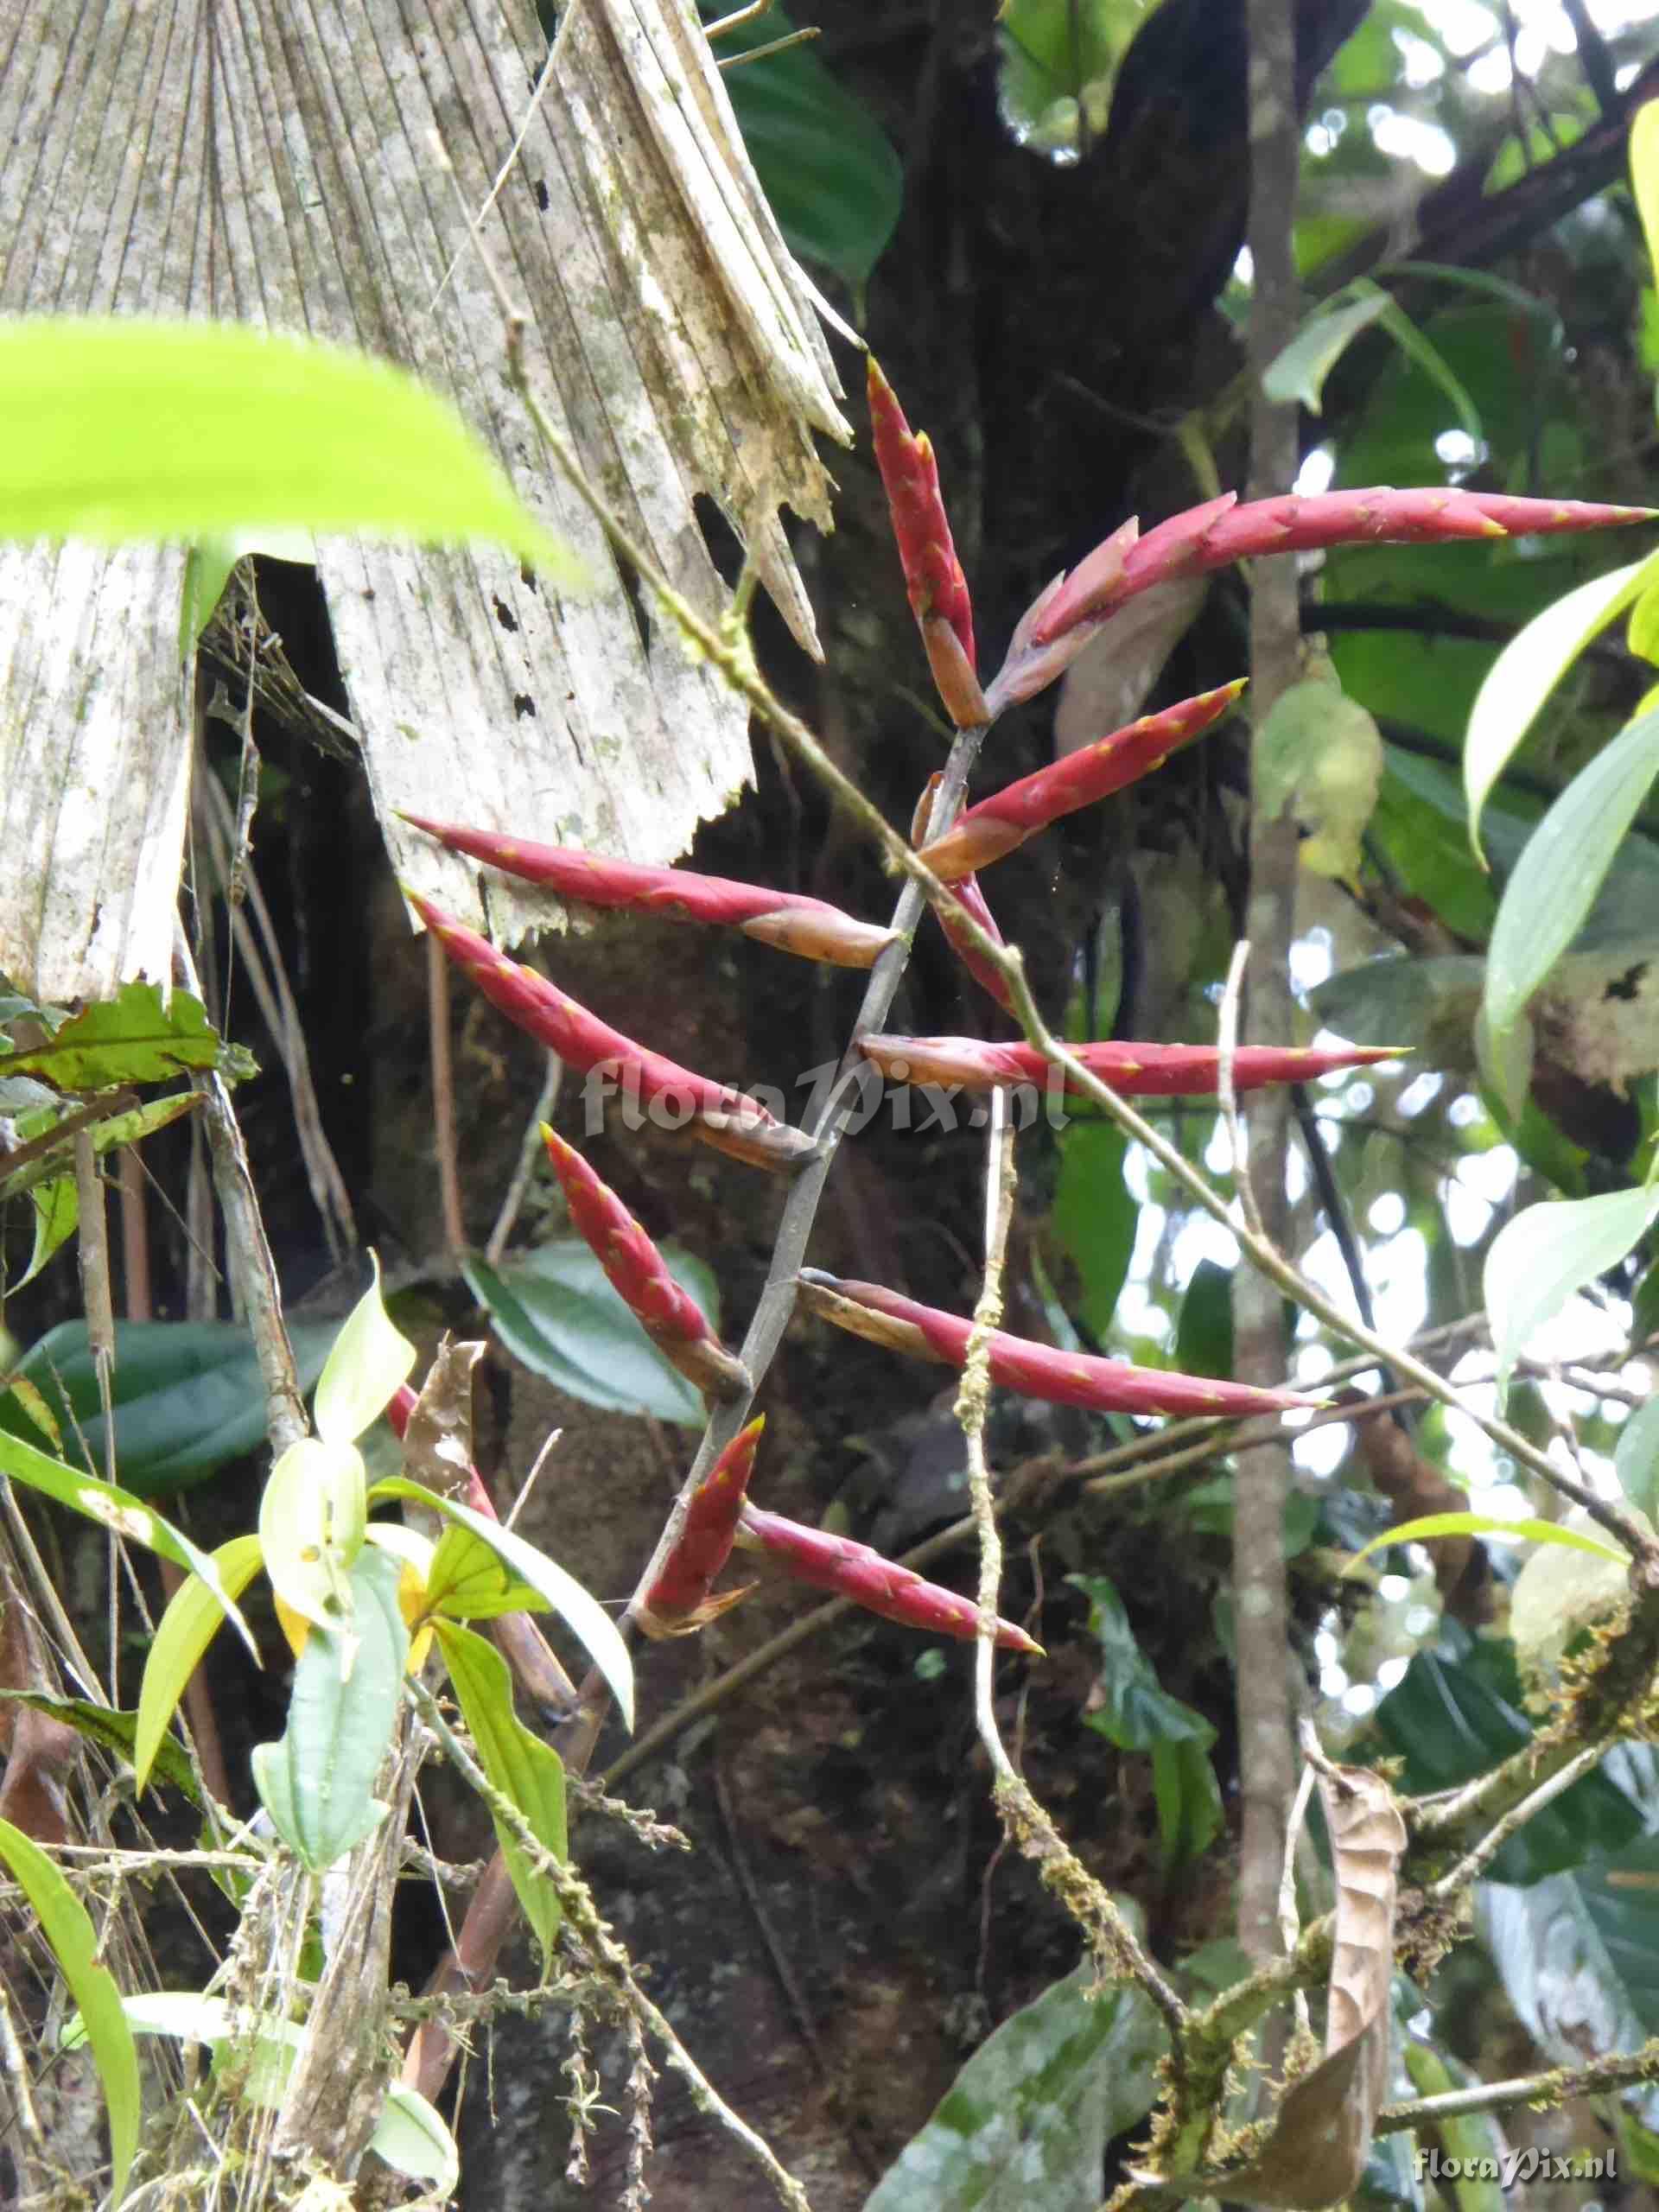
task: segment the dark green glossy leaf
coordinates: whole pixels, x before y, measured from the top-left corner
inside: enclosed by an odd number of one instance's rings
[[[66,1091],[95,1091],[128,1084],[168,1081],[184,1072],[216,1068],[232,1080],[254,1072],[254,1064],[241,1047],[226,1045],[211,1026],[200,1001],[176,989],[164,1006],[158,986],[130,982],[114,1001],[93,1004],[63,1023],[48,1041],[0,1055],[0,1076],[29,1075]]]
[[[582,1239],[570,1236],[554,1241],[497,1269],[475,1258],[466,1264],[467,1280],[505,1344],[525,1365],[562,1390],[608,1410],[642,1414],[690,1426],[702,1424],[704,1406],[700,1393],[657,1351]],[[671,1245],[659,1249],[672,1276],[690,1294],[717,1331],[719,1306],[711,1273],[690,1255]]]
[[[1107,2144],[1144,2117],[1156,2092],[1155,2066],[1167,2045],[1164,2030],[1146,1996],[1127,1985],[1108,1985],[1091,1996],[1092,1970],[1085,1964],[1003,2024],[969,2059],[938,2108],[868,2198],[864,2212],[1095,2212]]]
[[[1214,1740],[1214,1729],[1204,1717],[1161,1689],[1151,1664],[1136,1641],[1120,1597],[1112,1583],[1103,1577],[1076,1575],[1066,1579],[1086,1595],[1090,1604],[1090,1631],[1101,1647],[1100,1687],[1103,1701],[1086,1716],[1088,1725],[1124,1751],[1150,1751],[1155,1745],[1192,1740],[1206,1745]]]
[[[1109,1337],[1117,1302],[1132,1260],[1138,1225],[1138,1209],[1123,1180],[1126,1139],[1115,1126],[1099,1120],[1070,1120],[1060,1137],[1061,1166],[1052,1210],[1053,1228],[1077,1271],[1081,1285],[1080,1313],[1096,1340]]]
[[[410,1639],[398,1605],[399,1563],[375,1547],[365,1545],[348,1571],[353,1599],[350,1665],[340,1632],[314,1624],[296,1667],[287,1728],[281,1740],[256,1746],[251,1761],[256,1788],[279,1834],[314,1872],[321,1873],[374,1830],[387,1808],[374,1796],[374,1784],[392,1738]]]
[[[1195,1740],[1155,1744],[1152,1751],[1154,1796],[1159,1815],[1160,1844],[1166,1863],[1176,1866],[1200,1855],[1222,1830],[1225,1816],[1220,1789],[1206,1744]]]
[[[1472,1638],[1455,1624],[1446,1624],[1438,1649],[1417,1653],[1399,1685],[1379,1702],[1374,1723],[1389,1751],[1405,1758],[1402,1788],[1414,1795],[1452,1788],[1523,1747],[1534,1732],[1524,1713],[1512,1646],[1507,1638]],[[1590,1851],[1616,1851],[1631,1843],[1643,1827],[1643,1810],[1605,1770],[1598,1769],[1541,1810],[1503,1846],[1493,1863],[1494,1878],[1507,1884],[1529,1885],[1582,1862]]]
[[[855,289],[866,282],[896,226],[902,199],[902,170],[896,154],[867,108],[843,88],[810,44],[723,70],[723,80],[759,180],[791,251],[831,269]],[[720,40],[715,51],[721,62],[787,35],[794,26],[781,8],[775,7]],[[702,0],[705,21],[733,12],[731,6]]]
[[[1233,1374],[1232,1269],[1208,1258],[1198,1261],[1187,1283],[1178,1322],[1174,1365],[1179,1372],[1230,1380]]]
[[[266,1436],[266,1400],[250,1332],[237,1325],[212,1323],[117,1323],[114,1390],[116,1464],[124,1488],[149,1497],[202,1480],[232,1459],[263,1446]],[[101,1471],[104,1459],[104,1424],[96,1370],[84,1322],[62,1323],[32,1346],[14,1371],[35,1386],[61,1431],[63,1454],[73,1463]],[[293,1327],[290,1335],[302,1389],[315,1382],[337,1330],[334,1324]],[[33,1442],[48,1442],[16,1395],[0,1396],[0,1429]]]

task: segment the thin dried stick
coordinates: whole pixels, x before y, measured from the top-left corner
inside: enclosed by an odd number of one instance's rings
[[[434,1133],[446,1249],[454,1258],[467,1249],[457,1158],[453,1070],[450,1046],[450,997],[448,959],[435,933],[429,935],[427,947],[429,1054],[433,1096]]]

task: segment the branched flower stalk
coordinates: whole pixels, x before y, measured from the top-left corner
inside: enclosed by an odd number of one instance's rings
[[[928,810],[926,855],[899,836],[760,677],[743,626],[753,580],[747,566],[728,620],[715,626],[687,603],[607,508],[538,398],[522,359],[525,323],[502,292],[509,379],[556,466],[692,650],[709,660],[878,849],[889,872],[906,879],[834,1089],[803,1142],[765,1285],[740,1355],[748,1386],[713,1407],[700,1447],[623,1622],[637,1636],[646,1598],[681,1549],[689,1516],[711,1471],[738,1439],[795,1306],[808,1239],[865,1052],[889,1010],[925,901],[1020,1026],[1027,1053],[1054,1069],[1067,1092],[1090,1100],[1160,1165],[1189,1198],[1231,1231],[1247,1261],[1331,1329],[1427,1396],[1465,1414],[1495,1444],[1616,1535],[1629,1549],[1637,1606],[1659,1615],[1659,1541],[1421,1362],[1387,1344],[1309,1283],[1289,1258],[1080,1055],[1055,1039],[1034,1002],[1020,949],[1000,942],[981,898],[957,899],[927,855],[963,877],[1011,847],[992,807],[975,810],[988,826],[960,849],[950,842],[972,763],[995,709],[1049,682],[1111,609],[1147,583],[1251,555],[1363,537],[1402,540],[1635,519],[1634,511],[1491,501],[1462,494],[1348,493],[1321,501],[1216,502],[1139,540],[1128,524],[1025,617],[1003,673],[982,696],[974,667],[971,616],[944,523],[931,447],[912,436],[883,382],[874,384],[911,601],[957,734]],[[1005,1821],[1112,1968],[1133,1980],[1160,2012],[1173,2036],[1167,2127],[1179,2133],[1218,2096],[1235,2039],[1291,1989],[1316,1979],[1329,1960],[1330,1921],[1315,1922],[1287,1959],[1264,1966],[1200,2014],[1189,2014],[1098,1885],[1087,1876],[1016,1772],[997,1732],[991,1692],[1001,1557],[982,1431],[995,1354],[1012,1172],[1005,1096],[998,1087],[984,1287],[966,1344],[958,1409],[967,1444],[980,1567],[975,1708]],[[493,1958],[513,1913],[512,1890],[491,1868],[461,1934],[468,1965]],[[608,1691],[594,1670],[555,1745],[575,1773],[586,1770],[608,1706]],[[1014,842],[1043,818],[1049,795],[1027,779],[1005,815]],[[433,2094],[447,2071],[448,2052],[434,2037],[404,2075]],[[1616,1730],[1630,1703],[1624,1685],[1591,1683],[1605,1727]],[[1484,1812],[1501,1823],[1527,1797],[1553,1785],[1555,1767]],[[1244,1087],[1250,1064],[1229,1049],[1229,1086]],[[1110,747],[1095,749],[1089,770],[1111,785]],[[1154,733],[1128,747],[1141,766],[1154,765]],[[1200,721],[1231,701],[1226,691],[1195,703]],[[1484,1864],[1490,1838],[1465,1856]],[[1213,1058],[1205,1089],[1221,1083]]]

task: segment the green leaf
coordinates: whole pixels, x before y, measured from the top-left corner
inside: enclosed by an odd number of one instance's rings
[[[129,1994],[122,2000],[128,2026],[136,2033],[163,2034],[221,2051],[227,2046],[252,2046],[253,2063],[243,2073],[241,2088],[255,2103],[279,2105],[304,2032],[298,2024],[278,2015],[243,2010],[218,1997],[188,1992],[146,1992]],[[406,2085],[392,2083],[370,2145],[391,2167],[410,2177],[431,2183],[440,2197],[452,2193],[459,2178],[459,2154],[447,2127],[429,2101]],[[81,2039],[84,2025],[78,2017],[67,2024],[61,2041],[69,2048]]]
[[[1570,1548],[1627,1567],[1627,1554],[1608,1543],[1575,1529],[1537,1518],[1507,1519],[1469,1511],[1449,1511],[1417,1517],[1386,1529],[1352,1555],[1344,1571],[1349,1573],[1371,1554],[1395,1545],[1452,1535],[1492,1535]]]
[[[137,2056],[114,1978],[98,1958],[99,1939],[92,1920],[47,1853],[10,1822],[0,1818],[0,1856],[22,1891],[84,2023],[108,2109],[112,2170],[109,2201],[114,2206],[121,2202],[137,2146],[141,2115],[141,2091]]]
[[[399,1562],[366,1545],[351,1566],[348,1580],[353,1599],[351,1632],[314,1626],[296,1666],[287,1729],[281,1740],[257,1746],[251,1761],[257,1789],[280,1836],[314,1872],[321,1873],[374,1830],[387,1809],[373,1795],[374,1784],[392,1737],[410,1642],[397,1602]]]
[[[9,441],[0,461],[0,537],[25,539],[75,537],[105,544],[284,527],[442,541],[496,539],[567,591],[584,581],[580,563],[522,505],[498,464],[452,408],[392,363],[335,346],[270,334],[233,322],[24,316],[0,329],[0,418],[29,423],[29,438]]]
[[[1225,1808],[1207,1745],[1192,1739],[1154,1745],[1152,1751],[1154,1796],[1159,1815],[1160,1844],[1166,1865],[1178,1866],[1200,1855],[1223,1829]]]
[[[1659,554],[1580,586],[1531,620],[1502,651],[1480,689],[1471,715],[1464,757],[1464,782],[1468,802],[1471,842],[1477,857],[1482,856],[1479,821],[1491,792],[1553,690],[1599,632],[1639,597],[1647,583],[1659,575]]]
[[[318,1379],[313,1414],[317,1434],[327,1444],[353,1444],[380,1414],[411,1371],[416,1357],[415,1348],[391,1323],[383,1302],[378,1255],[370,1252],[374,1280],[342,1325]]]
[[[1653,1520],[1659,1516],[1659,1396],[1651,1396],[1631,1414],[1619,1431],[1614,1455],[1614,1471],[1627,1502]]]
[[[1400,1683],[1377,1704],[1373,1724],[1385,1748],[1405,1760],[1402,1787],[1414,1795],[1454,1788],[1524,1748],[1535,1732],[1522,1707],[1523,1692],[1509,1638],[1471,1636],[1456,1623],[1443,1623],[1438,1647],[1416,1653]],[[1500,1882],[1528,1884],[1583,1862],[1588,1852],[1619,1851],[1635,1840],[1643,1827],[1643,1809],[1613,1777],[1617,1763],[1611,1759],[1539,1811],[1502,1846],[1491,1871]]]
[[[1477,1925],[1514,2009],[1538,2047],[1553,2061],[1579,2066],[1591,2057],[1634,2051],[1659,2030],[1659,1840],[1646,1836],[1609,1858],[1598,1859],[1523,1888],[1493,1880],[1477,1886]],[[1637,2107],[1648,2127],[1659,2126],[1659,2092],[1649,2085]]]
[[[514,1804],[545,1850],[562,1862],[568,1853],[563,1765],[555,1751],[519,1722],[513,1710],[510,1669],[493,1644],[454,1622],[440,1620],[435,1626],[438,1639],[480,1764],[491,1783]],[[504,1822],[496,1821],[497,1834],[517,1896],[546,1956],[550,1959],[563,1912],[552,1880],[535,1868],[524,1848]]]
[[[1354,340],[1385,314],[1392,303],[1389,294],[1376,287],[1368,287],[1363,296],[1340,307],[1319,308],[1305,321],[1294,337],[1268,366],[1262,379],[1265,396],[1281,404],[1298,403],[1316,415],[1320,412],[1323,385],[1327,375]]]
[[[100,1156],[118,1147],[137,1141],[197,1106],[200,1095],[192,1090],[147,1101],[127,1111],[92,1123],[89,1132],[95,1154]],[[10,1175],[0,1171],[0,1198],[17,1196],[42,1184],[73,1173],[74,1137],[71,1134]],[[16,1118],[19,1141],[31,1141],[46,1135],[68,1117],[63,1103],[53,1097],[49,1106]]]
[[[1560,1312],[1569,1298],[1625,1258],[1659,1214],[1659,1188],[1639,1188],[1582,1198],[1553,1201],[1525,1208],[1503,1227],[1489,1249],[1483,1270],[1484,1293],[1497,1357],[1500,1402],[1506,1392],[1515,1362],[1533,1334]]]
[[[1633,193],[1640,216],[1651,266],[1659,272],[1659,104],[1649,99],[1637,109],[1630,125],[1629,154]]]
[[[116,1462],[124,1485],[140,1495],[156,1495],[200,1481],[228,1461],[262,1446],[266,1438],[266,1399],[257,1355],[247,1327],[226,1323],[117,1323],[113,1391]],[[61,1324],[33,1345],[12,1373],[35,1388],[60,1432],[66,1457],[95,1470],[104,1463],[105,1430],[96,1367],[84,1321]],[[310,1389],[336,1332],[334,1324],[291,1326],[289,1335],[302,1388]],[[34,1442],[48,1433],[14,1396],[0,1396],[0,1428]]]
[[[43,1454],[19,1439],[0,1432],[0,1472],[45,1493],[74,1511],[130,1541],[138,1542],[205,1581],[218,1597],[258,1664],[257,1649],[244,1619],[221,1584],[213,1560],[135,1494]]]
[[[1485,442],[1482,418],[1471,393],[1440,350],[1392,298],[1389,298],[1382,316],[1382,326],[1403,355],[1418,366],[1450,403],[1465,435],[1478,447]]]
[[[1178,1319],[1174,1367],[1180,1372],[1224,1379],[1233,1376],[1232,1268],[1208,1258],[1200,1260],[1188,1281]]]
[[[633,1726],[634,1699],[632,1662],[626,1643],[604,1608],[566,1570],[509,1529],[406,1478],[394,1477],[376,1483],[370,1493],[370,1505],[389,1498],[409,1499],[472,1531],[500,1556],[512,1572],[539,1593],[582,1641],[610,1687],[626,1726]]]
[[[253,1064],[243,1049],[226,1044],[213,1029],[200,1001],[177,989],[165,1003],[159,986],[136,982],[124,984],[117,1000],[93,1004],[63,1023],[48,1040],[0,1055],[0,1077],[29,1075],[65,1091],[92,1092],[127,1084],[168,1081],[181,1073],[216,1068],[232,1079],[254,1072]],[[0,326],[0,358],[5,346],[4,326]]]
[[[439,1537],[426,1578],[426,1611],[454,1620],[497,1618],[515,1611],[541,1610],[549,1603],[537,1590],[510,1571],[496,1551],[469,1529],[452,1522]]]
[[[113,1708],[85,1700],[53,1697],[41,1693],[0,1689],[0,1699],[31,1708],[60,1720],[105,1750],[136,1766],[136,1747],[140,1715],[137,1712]],[[200,1805],[200,1795],[190,1760],[181,1745],[164,1738],[158,1746],[154,1763],[168,1783],[181,1789],[193,1804]],[[192,1580],[181,1588],[199,1592],[203,1586]],[[215,1620],[225,1618],[214,1603]]]
[[[835,270],[855,290],[863,286],[895,229],[902,202],[903,172],[897,156],[868,108],[843,88],[810,44],[722,71],[722,79],[762,188],[791,251]],[[721,62],[788,35],[793,26],[782,9],[776,7],[723,36],[715,50]],[[706,20],[733,12],[723,0],[702,0]]]
[[[1308,994],[1308,1004],[1321,1024],[1357,1045],[1426,1046],[1443,1033],[1467,1039],[1479,1006],[1484,972],[1484,962],[1476,955],[1388,956],[1369,960],[1332,976]]]
[[[1061,1165],[1052,1213],[1055,1232],[1077,1271],[1081,1287],[1080,1313],[1096,1339],[1109,1336],[1118,1300],[1132,1261],[1138,1226],[1139,1212],[1122,1176],[1128,1141],[1115,1125],[1098,1120],[1070,1118],[1060,1136]]]
[[[32,1281],[75,1230],[79,1218],[78,1186],[73,1176],[65,1175],[38,1184],[30,1192],[35,1213],[35,1238],[30,1261],[24,1274],[11,1288],[21,1289]]]
[[[1073,1575],[1065,1579],[1085,1594],[1090,1604],[1090,1632],[1100,1645],[1102,1704],[1084,1715],[1088,1725],[1122,1749],[1142,1752],[1160,1745],[1191,1740],[1206,1747],[1214,1741],[1214,1728],[1202,1715],[1161,1689],[1151,1664],[1137,1643],[1114,1584],[1102,1576]]]
[[[1481,1042],[1483,1062],[1512,1113],[1518,1111],[1522,1099],[1499,1081],[1510,1043],[1517,1033],[1529,1001],[1582,927],[1659,767],[1659,709],[1633,721],[1580,772],[1550,807],[1524,849],[1503,892],[1489,948]]]
[[[1462,2160],[1464,2177],[1452,2185],[1457,2212],[1505,2212],[1504,2195],[1497,2181],[1468,2177],[1480,2175],[1491,2160],[1490,2171],[1498,2174],[1506,2145],[1502,2128],[1491,2112],[1443,2116],[1434,2123],[1446,2158]],[[1399,2037],[1399,2051],[1416,2096],[1426,2097],[1480,2087],[1479,2077],[1470,2069],[1420,2037],[1408,2034]]]
[[[1357,877],[1361,863],[1360,842],[1376,805],[1383,765],[1383,747],[1376,723],[1363,706],[1346,696],[1326,662],[1322,671],[1293,684],[1280,696],[1257,732],[1253,747],[1253,786],[1258,803],[1268,817],[1290,813],[1300,834],[1300,862],[1316,874],[1349,881]]]
[[[583,1239],[570,1237],[554,1241],[497,1270],[478,1258],[464,1263],[465,1277],[502,1340],[518,1358],[555,1387],[607,1410],[646,1414],[688,1426],[700,1426],[704,1416],[702,1395],[666,1361],[650,1341]],[[694,1298],[718,1334],[718,1308],[709,1272],[681,1250],[661,1247],[671,1274]]]
[[[167,1732],[183,1691],[226,1617],[214,1592],[194,1577],[183,1584],[170,1600],[151,1640],[142,1681],[131,1755],[138,1789],[142,1789],[168,1741]],[[232,1599],[238,1597],[263,1562],[259,1537],[248,1534],[221,1545],[213,1555],[221,1588]]]
[[[366,1477],[362,1454],[353,1444],[327,1444],[319,1438],[303,1437],[283,1452],[271,1469],[261,1496],[258,1528],[264,1565],[273,1590],[293,1611],[318,1626],[341,1627],[350,1616],[350,1587],[346,1573],[365,1541],[367,1517]]]
[[[1158,2088],[1154,2068],[1166,2048],[1166,2035],[1147,1997],[1127,1984],[1096,1985],[1086,1963],[1001,2025],[970,2057],[931,2119],[877,2184],[864,2212],[1091,2212],[1098,2202],[1106,2145],[1148,2112]]]

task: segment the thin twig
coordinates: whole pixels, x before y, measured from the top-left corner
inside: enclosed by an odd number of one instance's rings
[[[516,1223],[537,1164],[545,1155],[539,1132],[542,1122],[550,1122],[562,1083],[564,1065],[555,1053],[548,1052],[541,1088],[521,1141],[519,1154],[485,1249],[486,1263],[498,1268]]]
[[[458,1258],[467,1249],[457,1157],[454,1085],[450,1039],[450,998],[448,958],[435,934],[429,934],[427,950],[429,1057],[432,1084],[434,1134],[445,1243],[451,1258]]]

